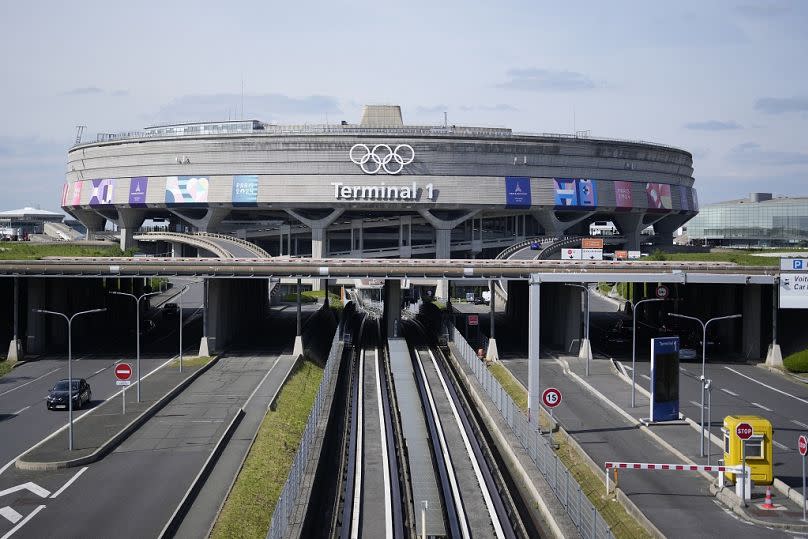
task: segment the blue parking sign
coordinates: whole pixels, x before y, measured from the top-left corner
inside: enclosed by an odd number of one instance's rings
[[[793,260],[793,269],[798,270],[802,270],[803,268],[803,260],[801,259],[797,259]]]

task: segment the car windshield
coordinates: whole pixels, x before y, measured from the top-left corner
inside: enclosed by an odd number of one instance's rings
[[[67,391],[68,387],[68,380],[58,381],[53,390],[60,391]],[[79,381],[74,379],[72,383],[73,386],[73,390],[78,390],[79,386]]]

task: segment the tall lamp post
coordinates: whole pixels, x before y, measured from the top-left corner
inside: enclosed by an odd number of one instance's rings
[[[140,339],[141,331],[139,319],[139,305],[141,300],[146,297],[160,294],[160,292],[156,292],[144,293],[139,296],[130,293],[115,291],[111,291],[110,294],[132,297],[135,301],[136,305],[136,372],[137,389],[136,393],[137,403],[141,402],[141,392],[140,383],[141,379],[140,370]]]
[[[190,286],[191,285],[187,284],[183,286],[181,292],[176,296],[179,300],[178,307],[179,329],[179,370],[182,374],[183,348],[183,320],[182,299],[182,295],[186,293]]]
[[[673,313],[668,313],[669,316],[679,318],[690,320],[697,322],[701,325],[703,331],[702,346],[702,373],[700,378],[701,384],[701,429],[700,452],[701,457],[705,457],[705,394],[706,390],[705,386],[706,342],[706,333],[708,325],[712,322],[721,320],[741,318],[741,314],[730,315],[712,318],[704,322],[695,317]]]
[[[95,309],[78,312],[68,317],[65,313],[41,309],[33,309],[34,312],[59,316],[63,317],[67,321],[68,327],[68,442],[69,450],[72,451],[74,447],[73,439],[73,422],[72,369],[72,322],[77,316],[88,314],[102,312],[106,311],[106,308]]]
[[[566,283],[566,286],[581,288],[584,292],[585,306],[584,334],[584,338],[581,344],[581,351],[579,354],[579,359],[584,353],[586,357],[586,376],[589,376],[590,372],[590,361],[592,356],[590,340],[589,339],[590,315],[589,302],[590,304],[589,290],[589,286],[585,284],[580,284]]]
[[[661,298],[648,298],[636,302],[632,308],[632,372],[631,407],[635,408],[636,382],[636,317],[637,309],[642,303],[665,301]]]

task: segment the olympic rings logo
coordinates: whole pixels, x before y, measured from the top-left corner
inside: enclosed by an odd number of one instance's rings
[[[368,145],[362,144],[356,144],[349,150],[349,156],[352,162],[360,166],[363,171],[367,174],[377,174],[383,169],[386,173],[394,175],[400,173],[405,165],[412,163],[415,155],[414,150],[409,144],[399,144],[393,149],[387,144],[376,144],[371,150]]]

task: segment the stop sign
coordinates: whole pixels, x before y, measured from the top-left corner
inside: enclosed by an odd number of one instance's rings
[[[132,370],[131,366],[127,363],[120,363],[115,366],[115,375],[118,380],[128,380],[132,374]]]
[[[753,434],[753,429],[751,425],[745,422],[737,425],[735,431],[737,436],[742,440],[748,440]]]
[[[549,408],[553,408],[557,406],[561,403],[562,399],[562,394],[558,389],[550,387],[545,390],[542,394],[542,401],[545,406]]]
[[[800,435],[798,439],[798,448],[799,452],[802,456],[806,456],[808,452],[808,438],[804,435]]]

